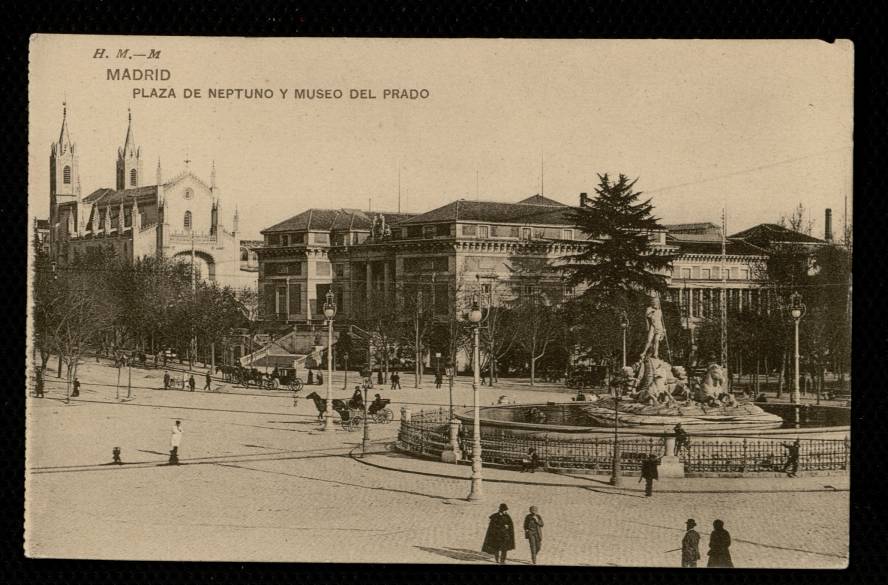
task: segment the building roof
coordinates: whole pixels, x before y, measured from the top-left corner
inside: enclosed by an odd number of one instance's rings
[[[83,199],[85,203],[92,203],[98,206],[103,207],[107,205],[115,206],[121,203],[132,203],[134,198],[138,198],[138,203],[151,203],[156,202],[157,194],[157,185],[151,185],[122,190],[117,190],[109,188],[99,188]]]
[[[374,218],[381,214],[389,225],[396,223],[413,216],[413,214],[402,214],[384,211],[374,212],[366,212],[361,210],[344,208],[336,209],[311,208],[303,212],[261,231],[264,234],[268,233],[318,230],[323,231],[346,230],[370,230]]]
[[[694,223],[668,224],[663,227],[670,233],[688,233],[715,232],[720,233],[720,228],[716,224],[709,222],[698,222]]]
[[[722,244],[720,239],[712,241],[690,240],[679,240],[671,235],[667,237],[667,243],[676,246],[681,254],[695,254],[716,255],[720,256],[722,252]],[[767,255],[765,250],[741,239],[727,238],[725,242],[725,255],[734,256],[740,255],[761,256]]]
[[[240,240],[240,247],[262,247],[264,244],[264,240]]]
[[[567,207],[567,205],[558,201],[548,198],[540,194],[536,194],[517,202],[517,203],[522,204],[526,204],[541,205],[559,207]]]
[[[453,202],[401,222],[402,225],[464,221],[473,222],[512,223],[536,225],[571,225],[575,223],[571,218],[573,207],[561,205],[496,202],[461,199]]]
[[[818,238],[792,230],[788,228],[776,224],[764,223],[734,234],[729,237],[742,239],[750,243],[763,248],[769,247],[775,244],[798,244],[825,245],[827,242]]]

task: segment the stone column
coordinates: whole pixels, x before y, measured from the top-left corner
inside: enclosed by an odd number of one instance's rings
[[[659,476],[665,478],[681,478],[685,477],[685,473],[684,466],[677,456],[673,455],[675,448],[675,435],[667,435],[665,438],[665,452],[661,460],[658,472]]]
[[[458,435],[461,424],[460,420],[454,417],[450,422],[450,450],[444,450],[441,454],[441,461],[448,463],[458,463],[462,456],[459,445]]]

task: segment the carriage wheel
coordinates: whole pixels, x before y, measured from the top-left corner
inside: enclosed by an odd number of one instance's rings
[[[273,389],[277,390],[280,388],[280,384],[279,380],[275,378],[275,379],[272,380],[272,385]]]
[[[393,412],[389,409],[387,408],[383,410],[381,414],[382,414],[383,420],[382,419],[383,424],[387,424],[391,422],[393,420],[394,416]]]
[[[291,389],[296,392],[302,390],[303,386],[303,381],[299,378],[295,378],[295,379],[291,384]]]
[[[360,416],[354,416],[350,418],[350,424],[348,430],[351,431],[357,430],[363,423],[363,418]]]

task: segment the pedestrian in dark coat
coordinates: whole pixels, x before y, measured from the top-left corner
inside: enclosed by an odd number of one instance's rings
[[[168,372],[165,371],[163,381],[164,379],[164,388],[165,390],[169,388],[170,386],[171,378]]]
[[[536,506],[531,506],[529,514],[525,517],[524,524],[525,537],[529,543],[532,559],[532,564],[537,564],[537,555],[541,549],[542,539],[542,528],[544,524]]]
[[[682,567],[687,568],[697,568],[697,562],[700,558],[699,547],[700,536],[698,532],[694,530],[696,523],[694,519],[688,519],[686,523],[686,532],[683,538],[681,550],[682,554]]]
[[[642,463],[640,481],[645,479],[645,496],[649,498],[652,494],[653,481],[658,479],[658,468],[659,462],[655,454],[650,454],[648,458]]]
[[[515,549],[514,530],[513,521],[507,512],[508,508],[506,504],[501,503],[497,512],[489,516],[489,524],[482,547],[482,551],[494,555],[496,563],[504,564],[506,560],[507,552]]]
[[[800,453],[800,440],[796,439],[792,444],[783,444],[784,448],[787,449],[787,459],[782,471],[786,472],[788,477],[795,477],[798,470],[798,466]]]
[[[79,397],[80,393],[80,388],[81,384],[79,380],[75,377],[74,381],[73,382],[73,390],[71,396],[74,397]]]
[[[193,392],[195,391],[196,383],[193,375],[190,375],[189,378],[188,383],[190,391]]]
[[[443,378],[442,374],[440,370],[435,371],[435,385],[436,389],[440,389],[442,385],[443,379]]]
[[[205,380],[205,385],[204,390],[206,391],[210,391],[212,390],[211,383],[211,375],[209,371],[206,373]]]
[[[729,532],[725,530],[723,521],[718,519],[713,522],[714,529],[710,534],[709,549],[708,554],[709,558],[707,567],[712,568],[734,568],[729,548],[731,544],[731,538]]]

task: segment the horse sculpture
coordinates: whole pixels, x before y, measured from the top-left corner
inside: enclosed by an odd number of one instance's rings
[[[318,411],[318,420],[319,422],[323,421],[326,410],[326,399],[322,398],[317,392],[311,392],[306,398],[310,399],[314,402],[315,406]],[[332,409],[340,415],[340,417],[343,417],[343,412],[348,413],[349,409],[345,401],[340,399],[332,399]]]

